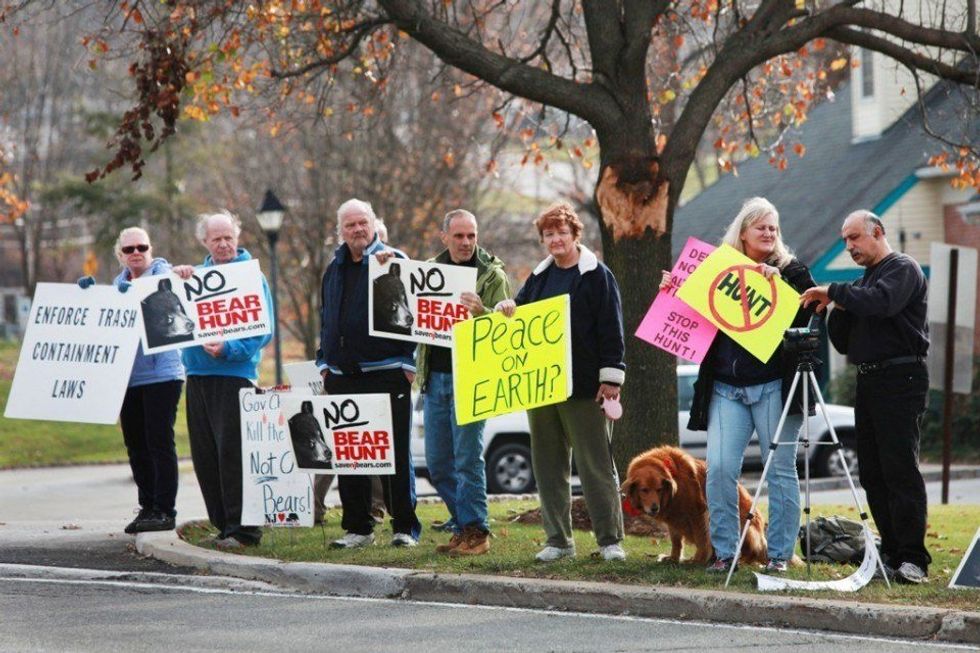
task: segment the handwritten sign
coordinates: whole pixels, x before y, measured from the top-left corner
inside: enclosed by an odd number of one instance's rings
[[[4,413],[4,417],[105,424],[114,424],[120,412],[139,342],[140,315],[132,300],[112,286],[94,286],[83,290],[75,284],[39,283],[36,289],[16,370]]]
[[[403,259],[392,259],[381,266],[373,256],[369,262],[369,335],[449,347],[454,324],[471,316],[459,299],[463,292],[475,292],[477,272],[475,267],[449,265]]]
[[[497,312],[456,324],[453,331],[453,376],[457,420],[460,425],[507,413],[560,402],[566,399],[572,392],[570,317],[568,294],[518,307],[510,320]]]
[[[316,396],[291,393],[283,395],[282,408],[288,427],[292,449],[299,471],[313,473],[331,473],[339,475],[394,475],[394,445],[390,399],[388,394],[368,394]]]
[[[267,303],[258,261],[250,260],[217,266],[196,268],[192,277],[185,281],[173,273],[136,279],[127,294],[135,294],[143,319],[144,330],[142,335],[143,349],[145,353],[154,353],[196,345],[215,340],[231,340],[271,334],[271,307]]]
[[[717,327],[675,296],[678,290],[697,267],[716,248],[690,236],[671,272],[671,285],[658,293],[634,335],[665,351],[695,363],[701,363],[717,332]]]
[[[323,394],[323,379],[314,360],[286,364],[282,366],[293,392],[306,393],[317,395]]]
[[[296,527],[313,525],[313,483],[310,475],[299,472],[289,442],[289,437],[281,407],[282,395],[277,393],[263,393],[253,388],[244,388],[239,391],[242,435],[242,525]]]
[[[949,588],[968,589],[977,590],[980,586],[980,544],[980,529],[979,527],[970,545],[953,575],[952,576],[949,584]]]
[[[758,269],[758,264],[728,245],[722,245],[706,258],[695,270],[677,292],[677,296],[763,362],[767,362],[780,343],[786,329],[790,327],[799,307],[799,294],[778,276],[767,280]]]

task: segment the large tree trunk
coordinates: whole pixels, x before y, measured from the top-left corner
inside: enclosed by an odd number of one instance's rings
[[[634,337],[634,333],[657,293],[662,270],[670,268],[671,248],[670,228],[673,202],[669,201],[671,188],[660,167],[648,118],[639,113],[613,133],[598,133],[602,155],[600,178],[595,197],[601,218],[600,222],[604,259],[616,277],[622,293],[627,372],[622,398],[624,413],[614,429],[613,447],[616,463],[622,477],[634,455],[659,444],[678,444],[676,358]]]

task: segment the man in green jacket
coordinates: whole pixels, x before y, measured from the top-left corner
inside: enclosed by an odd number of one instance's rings
[[[453,535],[448,543],[437,546],[437,552],[453,555],[478,555],[486,553],[490,547],[487,508],[485,461],[483,455],[483,433],[485,422],[479,421],[460,426],[456,419],[453,386],[451,348],[446,347],[419,345],[416,353],[417,381],[423,392],[426,460],[431,482],[449,509],[453,525]],[[498,302],[511,296],[510,285],[502,261],[478,245],[478,228],[475,216],[467,211],[458,209],[448,212],[443,221],[441,239],[447,249],[431,260],[438,263],[473,267],[477,269],[476,293],[463,293],[461,299],[472,317],[491,311]]]

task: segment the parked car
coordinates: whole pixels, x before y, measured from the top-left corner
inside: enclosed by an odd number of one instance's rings
[[[484,454],[486,459],[488,492],[521,494],[534,491],[536,487],[531,462],[528,419],[525,411],[490,418],[487,422],[484,433]],[[682,365],[677,367],[678,391],[678,421],[681,447],[693,455],[702,459],[706,456],[707,433],[703,431],[691,431],[686,428],[694,392],[693,387],[698,371],[697,365]],[[811,476],[844,476],[839,456],[833,455],[835,448],[821,443],[831,443],[830,432],[818,410],[818,415],[809,419],[811,445],[809,451]],[[854,439],[854,412],[852,407],[827,404],[828,416],[842,445],[842,450],[849,470],[856,478],[857,470],[857,458]],[[413,463],[419,476],[427,477],[424,443],[424,427],[421,396],[414,403],[412,450]],[[748,468],[762,468],[763,464],[756,437],[755,433],[745,453],[744,465]],[[805,453],[803,445],[799,446],[799,460],[802,465]]]

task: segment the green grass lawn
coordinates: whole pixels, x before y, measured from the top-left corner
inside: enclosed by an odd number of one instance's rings
[[[439,503],[419,504],[418,515],[425,526],[419,547],[411,549],[387,546],[391,534],[389,525],[376,529],[376,546],[350,551],[328,549],[326,544],[342,535],[339,510],[328,512],[326,526],[309,529],[266,529],[261,545],[247,550],[249,554],[289,561],[329,562],[381,567],[394,567],[442,573],[468,573],[570,580],[602,581],[631,584],[710,589],[723,589],[724,579],[708,574],[699,566],[658,562],[657,555],[669,553],[670,541],[628,535],[623,545],[629,556],[624,563],[607,563],[589,554],[598,549],[590,532],[575,531],[578,558],[549,564],[534,563],[533,556],[543,545],[543,532],[539,525],[528,525],[512,522],[514,516],[537,505],[529,501],[490,502],[491,526],[495,536],[489,554],[470,558],[455,558],[435,553],[434,546],[449,539],[446,534],[432,530],[428,525],[446,518],[446,509]],[[894,585],[889,589],[880,581],[874,581],[857,593],[791,592],[796,596],[977,610],[977,593],[972,591],[946,589],[950,578],[980,522],[980,506],[931,506],[928,544],[934,559],[928,583],[918,587]],[[812,565],[813,580],[827,580],[844,577],[853,572],[855,567],[819,564]],[[731,591],[755,591],[754,576],[744,567],[733,576]],[[198,545],[216,534],[210,527],[195,526],[184,529],[181,536]],[[816,506],[813,515],[840,514],[854,518],[854,509],[841,506]],[[806,568],[789,571],[790,578],[806,579]]]

